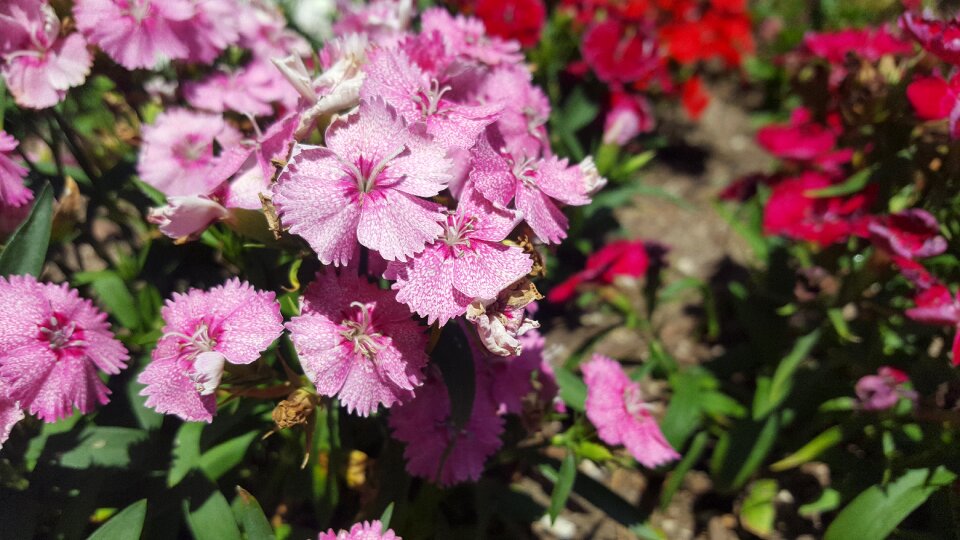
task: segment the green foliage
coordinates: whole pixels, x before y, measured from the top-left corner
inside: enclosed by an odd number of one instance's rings
[[[53,196],[52,189],[49,184],[45,184],[36,198],[29,215],[11,235],[0,253],[0,275],[4,276],[28,274],[39,277],[47,252],[53,218]]]

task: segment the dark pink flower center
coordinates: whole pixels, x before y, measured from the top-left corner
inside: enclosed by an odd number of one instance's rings
[[[206,321],[201,321],[196,327],[192,335],[189,335],[177,332],[167,332],[161,339],[172,337],[178,341],[178,349],[180,357],[186,359],[193,360],[201,353],[213,351],[217,344],[215,332],[211,331],[211,325]]]
[[[68,349],[81,347],[85,345],[83,330],[77,326],[76,322],[70,320],[63,314],[55,311],[46,322],[38,324],[39,333],[38,338],[42,341],[47,342],[50,349],[59,354]]]
[[[210,155],[212,149],[210,143],[205,140],[198,134],[187,134],[182,140],[177,142],[172,149],[173,156],[185,167],[191,167],[196,165]]]
[[[404,152],[405,147],[401,145],[395,149],[381,160],[375,162],[373,159],[369,159],[362,156],[354,163],[343,159],[338,156],[338,158],[346,168],[348,173],[353,179],[357,189],[361,195],[360,200],[363,201],[362,195],[370,193],[378,185],[378,180],[391,161]]]
[[[349,314],[340,324],[343,329],[340,333],[346,340],[352,343],[355,354],[361,355],[371,360],[384,345],[380,342],[384,337],[373,329],[373,323],[372,306],[354,301],[349,305],[357,310]]]
[[[426,118],[439,112],[440,108],[441,99],[444,94],[452,89],[450,86],[440,87],[438,79],[432,79],[429,90],[419,90],[412,98],[419,104],[423,117]]]

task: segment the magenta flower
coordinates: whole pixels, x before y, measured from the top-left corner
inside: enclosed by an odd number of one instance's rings
[[[898,22],[901,29],[909,35],[927,51],[949,64],[956,65],[960,63],[960,19],[940,20],[933,18],[929,15],[912,12],[906,12],[901,17]]]
[[[643,397],[639,384],[629,379],[617,361],[595,353],[590,361],[581,366],[587,388],[586,409],[587,416],[597,429],[599,439],[610,445],[623,444],[635,459],[647,468],[654,468],[679,458],[679,454],[667,442]]]
[[[23,180],[27,173],[27,169],[16,162],[12,156],[19,142],[12,136],[0,129],[0,207],[20,207],[33,199],[33,193],[24,185]]]
[[[184,84],[184,97],[191,106],[212,112],[221,113],[229,110],[254,116],[265,116],[274,113],[274,102],[289,110],[296,106],[299,96],[273,64],[265,61],[255,61],[233,73],[221,72],[212,75],[203,81]]]
[[[415,388],[423,384],[422,371],[427,362],[425,332],[410,316],[409,311],[395,300],[395,293],[380,289],[348,270],[339,276],[331,272],[319,274],[301,298],[301,315],[293,318],[287,325],[306,374],[316,385],[318,394],[337,397],[350,411],[366,417],[381,405],[387,408],[411,398]]]
[[[524,157],[506,157],[494,149],[487,137],[481,137],[473,151],[473,168],[470,172],[469,179],[483,196],[495,204],[506,205],[512,200],[539,239],[546,243],[559,243],[566,235],[568,220],[554,201],[572,205],[587,205],[591,200],[590,195],[607,182],[597,172],[589,158],[580,166],[569,166],[566,160],[552,156],[541,159],[532,159]]]
[[[221,380],[225,363],[248,364],[257,360],[262,352],[282,333],[282,317],[274,293],[258,291],[249,284],[235,278],[207,291],[192,289],[186,293],[175,293],[162,310],[164,323],[163,334],[152,354],[152,361],[137,378],[145,386],[140,395],[147,396],[146,405],[162,413],[174,414],[188,421],[211,421],[216,409],[215,392]]]
[[[7,384],[0,378],[0,450],[9,437],[14,425],[25,417],[24,413],[19,402],[10,397],[10,390]]]
[[[241,208],[251,210],[260,210],[262,206],[259,196],[270,194],[270,186],[277,169],[273,160],[286,160],[294,140],[294,132],[300,118],[295,114],[290,114],[276,121],[254,140],[246,140],[240,145],[229,150],[224,160],[224,167],[221,174],[233,175],[227,187],[223,202],[227,208]]]
[[[226,123],[221,116],[194,112],[183,109],[172,109],[160,114],[154,123],[143,128],[143,143],[138,160],[138,173],[143,181],[169,196],[208,195],[230,175],[216,174],[221,164],[221,157],[214,154],[214,142],[227,149],[239,143],[242,136],[238,131]]]
[[[62,101],[68,89],[82,84],[90,70],[92,60],[83,37],[75,33],[60,39],[60,22],[51,6],[38,0],[10,0],[0,4],[0,68],[7,86],[19,106],[33,108],[48,108]]]
[[[147,217],[148,222],[158,225],[159,230],[168,237],[176,239],[194,237],[215,222],[227,218],[230,213],[221,204],[205,196],[197,195],[193,196],[174,196],[167,199],[168,204],[162,207],[151,209]]]
[[[405,260],[419,252],[442,232],[440,206],[422,198],[435,196],[444,189],[451,178],[451,162],[445,158],[445,149],[431,141],[416,125],[410,126],[389,106],[378,100],[364,100],[357,112],[334,122],[326,132],[325,147],[301,145],[294,146],[293,154],[274,187],[274,201],[284,225],[293,233],[304,237],[324,264],[343,265],[350,261],[358,243],[377,252],[386,260]]]
[[[356,523],[348,530],[334,531],[332,528],[325,533],[319,533],[318,540],[403,540],[390,529],[383,531],[383,525],[378,519],[371,522]]]
[[[550,404],[558,392],[552,368],[544,357],[545,339],[535,329],[519,338],[522,348],[519,356],[503,357],[486,357],[492,377],[490,388],[491,394],[500,414],[511,413],[520,415],[523,411],[523,400],[536,389],[539,403]]]
[[[100,379],[99,372],[117,374],[125,367],[128,355],[126,350],[110,331],[106,316],[65,284],[39,283],[33,276],[0,277],[0,378],[8,388],[5,397],[19,402],[21,408],[50,423],[71,415],[74,407],[85,413],[92,411],[96,405],[108,403],[110,391]]]
[[[407,462],[406,469],[411,475],[439,481],[440,485],[449,486],[469,480],[474,481],[480,479],[486,459],[498,450],[502,444],[500,436],[503,431],[504,421],[497,413],[497,408],[490,398],[484,381],[477,379],[477,387],[470,418],[460,430],[455,427],[450,418],[450,404],[447,389],[440,377],[436,374],[419,391],[416,398],[393,411],[389,421],[394,438],[406,444],[404,455]]]
[[[944,252],[947,248],[947,241],[940,233],[940,227],[935,217],[927,211],[920,209],[910,209],[905,211],[871,219],[868,228],[871,240],[876,246],[893,255],[910,259],[930,257]]]
[[[906,310],[906,315],[913,320],[925,324],[939,326],[952,326],[954,330],[954,338],[952,348],[952,362],[954,366],[960,365],[960,294],[955,295],[943,284],[937,283],[918,293],[914,299],[915,307]]]
[[[645,97],[640,95],[633,95],[621,92],[614,92],[611,96],[610,109],[605,117],[603,139],[604,144],[615,144],[620,146],[624,145],[639,134],[648,132],[653,130],[655,122],[651,105]]]
[[[876,375],[867,375],[858,380],[855,387],[855,391],[862,407],[864,410],[875,411],[887,410],[895,406],[901,397],[913,400],[917,398],[916,392],[904,387],[910,380],[904,372],[889,366],[881,366]]]
[[[469,105],[453,101],[449,98],[450,86],[441,86],[437,79],[432,79],[410,60],[405,53],[398,49],[379,49],[373,53],[364,70],[366,75],[360,94],[363,99],[371,99],[380,96],[409,123],[424,122],[428,133],[436,143],[446,148],[470,149],[475,143],[478,137],[488,125],[495,121],[502,107],[498,104],[478,105]]]
[[[405,263],[391,262],[385,274],[386,279],[396,280],[392,287],[398,291],[397,300],[407,304],[411,310],[427,318],[429,323],[436,321],[442,326],[451,318],[464,314],[468,305],[476,298],[493,300],[505,288],[528,273],[532,267],[532,260],[519,247],[500,244],[521,220],[517,212],[496,208],[477,194],[468,195],[462,198],[456,212],[450,212],[442,222],[442,230],[437,239],[420,253]]]

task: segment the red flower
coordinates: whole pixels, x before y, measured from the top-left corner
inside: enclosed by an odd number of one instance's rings
[[[848,53],[852,53],[861,58],[874,62],[887,55],[902,55],[911,53],[914,49],[911,44],[893,35],[886,28],[865,28],[863,29],[846,29],[835,32],[809,33],[804,37],[803,45],[810,53],[835,65],[842,65],[845,61]]]
[[[953,64],[960,64],[960,20],[955,19],[946,21],[937,20],[915,13],[908,12],[903,14],[899,20],[900,27],[912,37],[927,51],[939,57],[946,62]]]
[[[953,137],[960,137],[960,126],[957,121],[960,117],[960,79],[960,74],[956,74],[948,81],[938,74],[933,76],[917,78],[907,86],[907,96],[919,118],[923,120],[940,120],[949,118],[950,132]]]
[[[906,315],[913,320],[925,324],[939,326],[954,326],[955,332],[952,349],[952,362],[954,366],[960,365],[960,296],[953,295],[947,287],[942,284],[938,283],[918,293],[914,300],[916,307],[906,310]]]
[[[603,138],[604,144],[612,144],[623,145],[639,134],[651,131],[654,127],[654,119],[652,109],[648,100],[643,96],[627,94],[623,92],[612,92],[610,108],[605,118]]]
[[[944,252],[947,248],[946,239],[940,235],[940,227],[935,217],[925,210],[919,209],[911,209],[898,213],[874,218],[870,220],[868,227],[871,241],[879,248],[891,254],[901,258],[912,259],[934,256]]]
[[[580,284],[589,283],[611,284],[616,277],[623,276],[637,278],[645,275],[650,264],[650,259],[643,241],[634,241],[620,240],[609,243],[589,256],[584,270],[575,274],[553,288],[547,297],[548,301],[556,303],[565,301],[572,298]]]
[[[871,189],[849,197],[816,197],[810,192],[833,185],[831,178],[818,172],[805,172],[801,176],[783,181],[774,186],[771,196],[764,209],[764,232],[769,235],[781,235],[789,238],[808,241],[824,246],[844,241],[852,235],[863,236],[867,235],[865,215],[867,208],[872,201],[876,189]]]
[[[699,119],[709,103],[709,96],[704,89],[701,79],[697,76],[693,76],[682,84],[681,93],[681,102],[690,117],[695,120]]]
[[[852,158],[853,151],[849,149],[835,150],[837,140],[836,131],[832,126],[824,126],[812,120],[809,110],[803,107],[799,107],[793,111],[789,124],[769,125],[757,131],[757,141],[766,150],[778,158],[792,160],[818,166],[823,170],[835,171]]]
[[[646,35],[638,25],[627,25],[615,19],[608,19],[589,28],[583,37],[582,48],[583,57],[600,79],[608,84],[623,83],[640,80],[652,74],[660,65],[656,41],[650,36]]]
[[[546,10],[543,0],[476,0],[475,13],[484,23],[488,32],[493,35],[508,39],[518,40],[525,48],[534,45],[539,41],[541,32],[545,22]]]
[[[675,22],[664,25],[659,32],[660,38],[667,46],[668,56],[677,62],[684,65],[716,58],[723,60],[728,66],[740,66],[743,56],[753,51],[754,45],[750,20],[745,14],[730,14],[712,10],[707,12],[698,20],[679,19]]]

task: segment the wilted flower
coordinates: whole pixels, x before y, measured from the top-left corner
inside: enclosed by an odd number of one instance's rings
[[[296,347],[305,373],[316,386],[320,395],[335,396],[351,411],[365,417],[374,412],[380,405],[389,408],[412,397],[415,389],[423,383],[422,371],[427,362],[425,332],[410,316],[409,309],[395,301],[395,292],[380,289],[347,270],[341,276],[331,272],[319,273],[301,298],[301,314],[286,324]]]
[[[639,384],[629,379],[618,362],[596,353],[590,361],[581,366],[587,387],[586,408],[587,417],[595,426],[600,439],[610,445],[623,444],[635,459],[647,468],[654,468],[679,458],[678,454],[665,439],[656,421],[651,414],[649,404],[645,402]]]
[[[257,360],[262,352],[282,333],[282,317],[273,292],[259,292],[247,283],[235,278],[207,291],[192,289],[186,293],[175,293],[162,310],[164,323],[163,334],[152,354],[152,361],[138,377],[140,383],[146,385],[140,394],[148,397],[145,404],[161,413],[174,414],[188,421],[211,421],[216,409],[215,392],[220,383],[225,363],[248,364]]]
[[[523,350],[519,338],[529,331],[540,327],[539,322],[527,317],[526,307],[542,297],[532,282],[525,278],[502,290],[495,300],[476,300],[469,305],[466,312],[466,319],[475,325],[480,340],[488,351],[498,356],[518,355]]]
[[[48,422],[53,422],[71,415],[75,407],[83,413],[91,412],[96,405],[107,403],[110,392],[100,378],[100,372],[117,375],[126,365],[128,354],[124,347],[110,332],[106,314],[101,312],[65,284],[39,283],[33,276],[0,277],[0,377],[7,387],[3,395],[19,404],[22,409]]]
[[[318,540],[403,540],[390,529],[383,531],[383,526],[379,520],[375,520],[371,522],[364,522],[355,524],[348,530],[334,531],[332,528],[325,533],[319,533]]]

